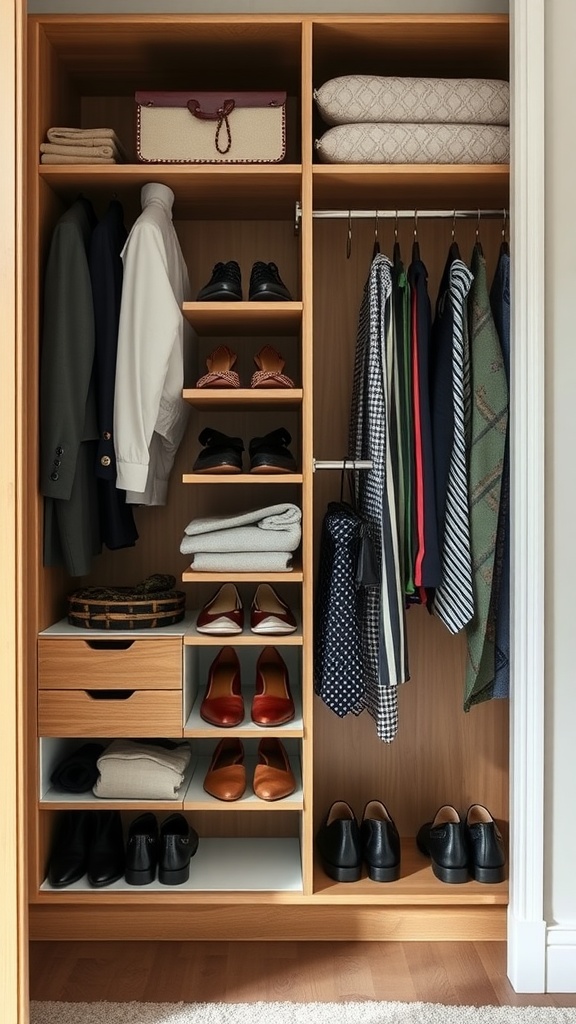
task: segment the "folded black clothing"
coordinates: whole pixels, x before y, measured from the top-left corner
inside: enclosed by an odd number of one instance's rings
[[[90,791],[95,784],[99,776],[99,770],[97,766],[97,760],[105,749],[105,745],[91,742],[83,745],[61,760],[51,774],[51,782],[56,789],[67,792],[80,793]]]

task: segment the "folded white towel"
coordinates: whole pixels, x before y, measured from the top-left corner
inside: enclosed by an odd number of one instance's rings
[[[105,127],[101,128],[73,128],[56,126],[48,129],[46,135],[49,143],[74,145],[89,145],[102,144],[103,140],[108,140],[114,143],[123,158],[127,159],[126,152],[114,129]]]
[[[69,164],[101,164],[114,165],[118,163],[114,158],[101,157],[89,157],[74,156],[72,157],[58,154],[48,153],[42,153],[40,160],[41,164],[52,164],[56,165]]]
[[[292,553],[287,551],[255,551],[239,553],[196,553],[189,569],[200,572],[220,572],[224,573],[237,572],[291,572],[293,567],[289,564],[292,559]]]
[[[141,743],[124,739],[119,739],[112,742],[98,759],[97,764],[100,775],[92,790],[97,797],[112,799],[176,799],[178,792],[184,781],[185,773],[191,758],[191,751],[188,743],[182,743],[172,749],[153,744]]]
[[[62,155],[71,157],[75,156],[88,157],[101,157],[114,158],[116,162],[122,162],[122,156],[120,152],[113,142],[105,140],[102,144],[97,144],[99,140],[94,140],[95,144],[90,146],[84,145],[72,145],[48,143],[42,143],[40,147],[41,153],[49,153]]]
[[[182,554],[195,554],[199,552],[217,552],[221,553],[250,552],[294,551],[299,545],[301,538],[301,524],[294,524],[288,528],[275,531],[269,529],[261,530],[256,526],[239,527],[227,530],[217,530],[213,532],[192,536],[185,535],[179,547]]]

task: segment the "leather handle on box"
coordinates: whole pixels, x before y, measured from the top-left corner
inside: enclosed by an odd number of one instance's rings
[[[202,111],[199,103],[196,99],[191,99],[187,102],[187,106],[192,115],[201,120],[214,120],[218,122],[215,134],[215,146],[218,153],[222,155],[226,154],[230,150],[232,142],[231,132],[228,118],[235,106],[235,101],[231,98],[225,100],[219,108],[213,112]],[[220,148],[220,133],[224,123],[226,127],[227,139],[227,143],[225,148]]]

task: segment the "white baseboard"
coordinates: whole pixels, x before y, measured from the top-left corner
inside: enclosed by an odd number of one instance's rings
[[[576,993],[576,923],[568,926],[552,926],[547,930],[546,971],[546,991],[550,993]]]
[[[544,993],[546,989],[546,923],[542,920],[535,921],[515,918],[509,909],[508,920],[507,975],[516,993]]]

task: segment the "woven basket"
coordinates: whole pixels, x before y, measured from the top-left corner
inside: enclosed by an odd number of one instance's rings
[[[154,628],[175,624],[183,619],[185,613],[186,593],[166,588],[175,583],[174,577],[166,576],[151,577],[135,587],[118,587],[114,588],[90,587],[79,590],[68,596],[68,620],[71,625],[86,628],[120,630]]]

